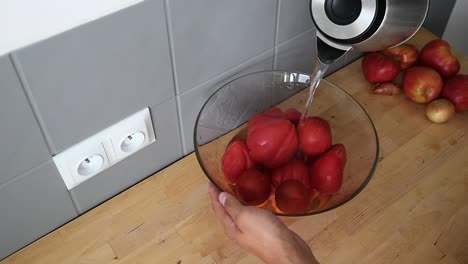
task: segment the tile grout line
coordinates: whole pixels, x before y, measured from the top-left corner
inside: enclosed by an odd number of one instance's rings
[[[230,76],[234,75],[239,72],[247,66],[254,62],[259,61],[263,58],[268,54],[274,52],[274,47],[268,50],[233,67],[199,84],[184,92],[178,96],[176,96],[176,105],[180,113],[182,113],[181,106],[181,97],[198,89],[215,80],[219,78],[226,80]],[[189,154],[192,152],[188,152],[187,143],[182,133],[181,134],[181,141],[184,148],[184,156]],[[179,126],[183,131],[184,125],[181,118]]]
[[[56,153],[56,149],[53,144],[52,140],[48,132],[44,121],[40,113],[39,108],[35,102],[30,88],[25,75],[24,71],[21,66],[21,64],[18,58],[15,53],[10,53],[9,57],[13,65],[15,71],[18,77],[29,104],[41,131],[49,151],[52,156]]]
[[[33,96],[28,83],[23,69],[22,68],[19,60],[15,53],[10,53],[9,57],[16,73],[18,77],[24,93],[31,108],[34,116],[38,125],[45,142],[50,154],[51,155],[55,154],[56,150],[53,144],[41,115],[40,114],[39,109],[37,105],[33,99]],[[77,214],[80,214],[79,208],[72,196],[72,195],[68,189],[67,192],[71,200]],[[37,167],[28,170],[31,171],[37,168]],[[28,173],[23,173],[24,176]],[[13,179],[19,178],[18,176]],[[4,183],[6,184],[10,182]]]
[[[242,69],[249,64],[261,61],[260,58],[262,58],[269,53],[273,53],[274,52],[274,48],[270,48],[262,53],[248,59],[216,75],[189,89],[180,94],[182,95],[186,94],[191,91],[199,88],[204,86],[209,83],[218,78],[234,71],[242,71],[238,69]]]
[[[169,54],[171,59],[172,73],[173,80],[175,91],[175,101],[178,120],[179,130],[179,139],[181,143],[182,149],[182,156],[185,156],[187,149],[186,143],[183,135],[183,131],[182,112],[180,99],[179,94],[179,85],[177,77],[175,58],[172,29],[171,17],[170,12],[169,0],[164,0],[165,17],[166,23],[166,28],[168,39],[169,50]]]
[[[312,33],[315,29],[316,28],[312,28],[297,34],[297,35],[294,36],[278,44],[278,47],[283,47],[288,44],[292,43],[297,40],[301,38],[302,37],[306,36],[308,34]]]
[[[1,183],[0,184],[0,189],[2,189],[4,187],[21,179],[27,175],[47,164],[51,160],[46,160],[48,161],[43,162],[38,165],[34,166],[34,167],[29,169],[14,176],[10,179]]]
[[[49,160],[36,166],[6,181],[7,182],[0,183],[0,190],[4,187],[15,182],[20,180],[28,175],[28,174],[45,166],[50,162],[54,164],[55,166],[55,163]],[[80,210],[81,210],[78,204],[76,203],[74,198],[75,198],[70,191],[70,190],[67,189],[67,192],[69,196],[76,211],[77,215],[81,215]]]
[[[179,94],[179,86],[177,77],[175,59],[173,39],[172,28],[171,17],[170,13],[169,0],[164,0],[165,17],[166,25],[166,29],[168,38],[168,42],[170,54],[169,54],[171,59],[172,73],[175,89],[175,95]]]
[[[78,215],[82,215],[83,213],[83,212],[79,204],[74,192],[71,192],[71,190],[68,190],[69,195],[71,199],[76,211],[77,211]]]
[[[175,99],[176,105],[176,107],[178,115],[178,119],[179,129],[180,127],[179,135],[181,143],[182,148],[183,156],[188,155],[187,143],[185,139],[183,131],[184,131],[184,126],[182,120],[182,115],[181,117],[182,112],[181,105],[181,100],[180,96],[176,96],[176,101]]]
[[[42,135],[46,143],[46,145],[51,155],[55,154],[56,150],[48,133],[44,122],[40,114],[39,109],[37,105],[33,99],[33,96],[26,78],[24,71],[18,58],[15,53],[10,53],[9,57],[16,73],[18,77],[24,93],[31,108]],[[76,202],[70,191],[67,188],[67,192],[71,200],[77,214],[80,215],[79,206]],[[15,177],[11,180],[16,180],[22,176]],[[38,167],[35,167],[27,171],[33,171]],[[39,165],[40,166],[45,165],[48,161],[40,165]],[[27,172],[26,172],[21,175],[27,175]],[[4,184],[10,183],[9,181]],[[55,163],[53,162],[54,166],[55,168]],[[0,187],[1,188],[3,184]]]
[[[282,0],[277,0],[276,20],[275,27],[274,45],[273,64],[273,69],[276,69],[277,67],[277,45],[279,28],[279,24],[280,8]]]
[[[279,25],[280,9],[282,0],[277,0],[276,12],[275,23],[275,33],[274,38],[273,53],[272,70],[277,70],[277,58],[278,50],[277,43],[278,39]],[[270,91],[270,103],[273,103],[274,94],[272,88]]]

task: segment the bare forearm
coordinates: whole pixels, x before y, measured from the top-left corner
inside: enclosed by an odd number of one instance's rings
[[[264,256],[262,259],[265,263],[270,264],[319,264],[309,247],[298,235],[291,231],[288,238],[283,240],[281,244],[274,253],[268,256]]]

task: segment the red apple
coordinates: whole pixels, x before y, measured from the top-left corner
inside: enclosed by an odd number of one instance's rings
[[[398,62],[401,69],[403,70],[408,68],[416,63],[418,59],[418,49],[414,46],[410,44],[405,43],[400,45],[396,47],[386,49],[381,51],[382,54],[392,57]]]
[[[447,99],[453,103],[455,107],[458,112],[467,111],[468,109],[468,75],[458,75],[453,78],[447,81],[442,91],[442,97]]]
[[[332,140],[331,130],[330,126],[327,121],[319,117],[307,117],[297,126],[298,132],[298,137],[299,147],[302,151],[308,155],[318,155],[324,152],[331,146]]]
[[[264,203],[268,198],[270,194],[271,188],[271,177],[267,174],[261,172],[255,169],[248,169],[241,174],[237,180],[237,184],[235,189],[237,197],[243,204],[247,205],[251,205],[255,206]]]
[[[450,78],[454,76],[459,72],[460,68],[460,64],[458,60],[451,52],[451,48],[448,42],[444,40],[440,39],[436,39],[426,44],[421,51],[419,59],[421,64],[435,69],[440,73],[442,77],[446,78]]]
[[[396,60],[391,57],[382,54],[380,53],[374,52],[366,54],[362,62],[362,66],[363,72],[365,77],[368,82],[373,83],[390,82],[394,80],[400,71],[400,67]]]
[[[418,103],[427,103],[433,100],[439,96],[441,92],[443,85],[443,81],[440,75],[433,69],[427,67],[419,66],[415,66],[407,70],[404,77],[403,85],[405,94],[412,100]]]

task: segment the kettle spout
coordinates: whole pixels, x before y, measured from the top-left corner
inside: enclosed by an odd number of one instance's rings
[[[350,47],[346,49],[345,50],[336,48],[329,45],[322,40],[318,37],[317,38],[317,56],[321,63],[326,64],[331,64],[339,59],[351,49],[351,47]]]

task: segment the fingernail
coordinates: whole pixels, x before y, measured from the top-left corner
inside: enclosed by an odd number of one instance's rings
[[[225,192],[221,192],[219,195],[219,197],[218,197],[220,202],[224,207],[225,203],[227,196]]]

